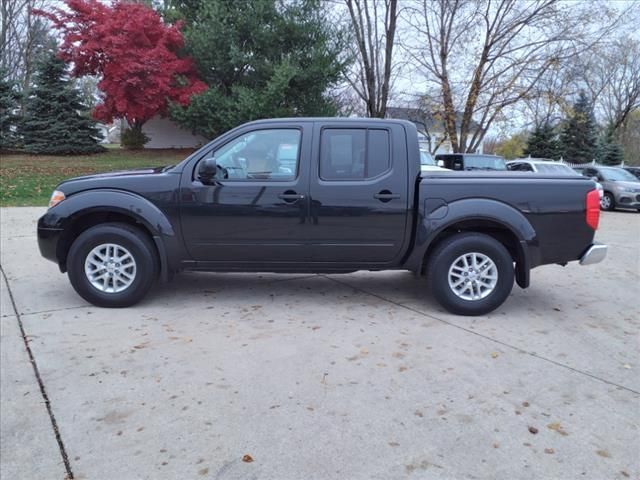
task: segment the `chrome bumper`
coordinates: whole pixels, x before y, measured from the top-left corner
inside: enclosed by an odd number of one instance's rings
[[[608,246],[603,244],[597,243],[593,243],[587,250],[580,259],[579,263],[582,265],[590,265],[598,263],[604,260],[607,254]]]

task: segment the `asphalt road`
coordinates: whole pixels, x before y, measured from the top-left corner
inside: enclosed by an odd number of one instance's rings
[[[77,296],[55,265],[42,259],[37,251],[35,224],[41,208],[1,209],[1,278],[1,477],[20,479],[228,479],[401,479],[405,478],[480,479],[619,479],[640,478],[640,213],[604,213],[597,238],[611,245],[607,262],[593,266],[546,266],[533,271],[531,289],[515,288],[509,300],[493,314],[473,319],[446,314],[427,293],[423,282],[404,272],[328,275],[182,274],[172,284],[156,287],[145,301],[132,309],[108,310],[90,306]]]

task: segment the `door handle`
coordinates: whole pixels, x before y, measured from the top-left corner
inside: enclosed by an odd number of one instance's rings
[[[391,191],[387,190],[383,190],[373,195],[374,198],[379,200],[384,203],[388,202],[393,199],[398,199],[401,197],[400,194],[393,194]]]
[[[295,201],[304,199],[306,197],[302,194],[299,194],[292,190],[288,190],[278,195],[278,198],[290,203],[295,202]]]

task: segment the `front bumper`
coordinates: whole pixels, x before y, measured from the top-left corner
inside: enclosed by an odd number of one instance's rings
[[[37,236],[39,249],[42,256],[47,259],[54,262],[59,263],[59,260],[57,255],[58,245],[64,229],[58,228],[52,228],[47,226],[45,217],[41,217],[38,223]]]
[[[608,250],[608,246],[600,243],[594,243],[589,247],[581,257],[579,261],[580,265],[590,265],[602,262],[605,258]]]
[[[640,193],[628,192],[614,192],[614,197],[616,202],[616,206],[624,208],[640,208]]]

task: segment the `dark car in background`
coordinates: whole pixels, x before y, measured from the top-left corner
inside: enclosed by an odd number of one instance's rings
[[[624,169],[632,174],[637,178],[640,179],[640,167],[624,167]]]
[[[503,157],[494,155],[474,154],[465,154],[458,153],[454,154],[439,154],[435,156],[438,166],[456,171],[471,171],[475,170],[498,171],[502,171],[507,170],[506,164]]]
[[[613,210],[617,208],[623,208],[636,209],[640,212],[640,180],[623,168],[615,167],[590,166],[586,167],[575,167],[574,169],[583,175],[601,183],[604,189],[604,194],[601,200],[601,208],[604,210]]]

